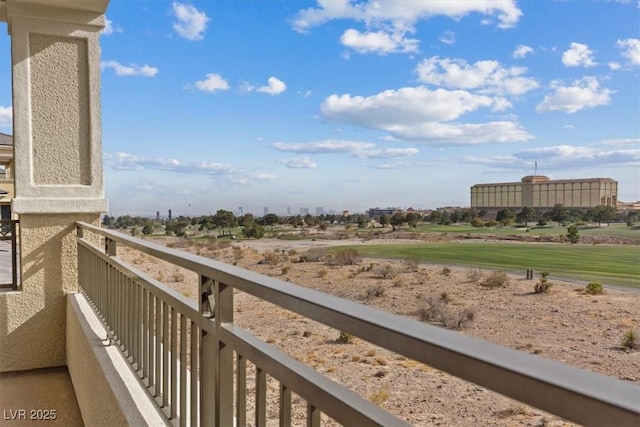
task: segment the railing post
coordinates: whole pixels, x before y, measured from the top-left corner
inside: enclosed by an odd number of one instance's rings
[[[201,332],[200,359],[200,417],[202,426],[215,426],[216,425],[216,361],[217,337],[207,332],[202,327]],[[213,280],[204,276],[200,276],[199,285],[199,293],[200,297],[199,310],[203,323],[216,316],[216,309],[213,299]],[[192,376],[197,374],[192,372]]]
[[[222,342],[221,338],[221,324],[233,323],[233,288],[225,284],[215,281],[214,294],[215,300],[216,314],[215,318],[217,339],[217,369],[216,412],[218,417],[216,421],[218,426],[229,426],[233,425],[234,408],[233,387],[234,371],[233,362],[234,356],[232,347]]]

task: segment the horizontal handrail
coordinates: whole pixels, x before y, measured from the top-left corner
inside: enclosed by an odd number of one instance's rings
[[[640,386],[625,382],[474,338],[465,335],[385,312],[216,261],[162,246],[84,223],[77,223],[79,230],[85,229],[153,256],[188,269],[219,284],[231,287],[398,353],[533,406],[586,425],[612,424],[621,425],[640,425]],[[220,341],[241,353],[251,341],[251,352],[259,351],[266,354],[266,350],[232,324],[222,322],[216,335]],[[280,379],[286,385],[290,372]]]

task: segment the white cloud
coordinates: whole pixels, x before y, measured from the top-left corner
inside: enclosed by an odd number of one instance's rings
[[[519,44],[516,48],[513,53],[513,58],[520,59],[520,58],[524,58],[528,55],[534,53],[534,49],[532,47],[525,45]]]
[[[365,159],[399,159],[409,157],[418,154],[419,150],[415,148],[408,147],[406,148],[387,148],[364,150],[354,153],[354,157]]]
[[[357,2],[350,0],[318,0],[318,7],[300,10],[292,23],[295,30],[303,33],[314,27],[335,19],[349,19],[364,22],[369,26],[382,27],[391,26],[397,29],[409,29],[419,20],[437,16],[447,16],[453,19],[457,20],[469,14],[474,13],[493,16],[497,16],[501,28],[513,27],[518,21],[522,15],[514,0],[435,1],[431,0],[415,0],[408,2],[399,2],[395,0],[369,0]]]
[[[573,82],[572,86],[561,86],[557,83],[553,83],[554,92],[545,96],[544,100],[536,107],[536,111],[540,112],[557,111],[563,111],[567,113],[574,113],[585,108],[591,108],[603,105],[609,105],[611,96],[615,91],[600,87],[598,80],[594,77],[587,76],[577,81]]]
[[[101,32],[102,35],[109,35],[113,34],[114,30],[112,21],[109,19],[105,17],[105,26]]]
[[[482,107],[490,107],[495,103],[491,97],[473,94],[467,91],[459,90],[450,91],[442,89],[431,90],[421,86],[419,87],[407,87],[396,90],[387,90],[368,97],[345,95],[332,95],[325,99],[321,106],[321,110],[324,116],[331,120],[353,123],[369,128],[383,128],[392,127],[398,123],[405,123],[415,125],[426,122],[455,120],[462,115]]]
[[[594,52],[586,45],[580,43],[572,42],[569,49],[564,52],[562,56],[562,61],[565,66],[572,67],[576,67],[580,66],[587,67],[592,67],[598,64],[594,61],[593,56]]]
[[[607,148],[563,145],[522,150],[511,155],[481,158],[467,156],[461,160],[465,163],[479,164],[495,168],[511,170],[521,170],[528,167],[534,162],[546,170],[569,170],[640,165],[640,149],[624,149],[612,150]]]
[[[371,143],[341,140],[324,140],[324,141],[304,143],[292,143],[276,142],[272,144],[273,148],[279,151],[299,153],[312,154],[348,153],[353,153],[373,148],[375,144]]]
[[[173,25],[173,29],[182,37],[189,40],[202,40],[210,20],[205,13],[200,11],[193,6],[185,3],[174,2],[173,5],[174,20]]]
[[[199,90],[212,93],[218,90],[229,90],[229,84],[220,74],[208,73],[205,79],[200,81],[195,82],[194,86]]]
[[[257,90],[259,92],[266,93],[273,96],[281,93],[286,90],[286,84],[282,81],[275,77],[269,77],[268,81],[266,86],[259,87]]]
[[[271,181],[277,178],[275,175],[269,173],[250,171],[234,167],[230,165],[217,162],[201,161],[183,161],[172,158],[166,158],[143,156],[121,152],[112,155],[106,153],[104,157],[106,163],[110,165],[114,170],[124,171],[145,170],[154,170],[195,175],[204,175],[227,182],[234,183],[245,184],[257,181]]]
[[[305,169],[313,169],[317,167],[317,164],[307,157],[301,157],[297,158],[281,159],[278,162],[284,165],[288,168]]]
[[[12,108],[11,106],[7,107],[0,106],[0,127],[11,127],[13,123],[12,120]]]
[[[418,49],[418,40],[405,37],[403,32],[396,32],[390,33],[383,31],[361,32],[354,29],[347,29],[341,37],[342,44],[354,50],[359,53],[376,53],[380,54],[416,52]]]
[[[455,34],[453,31],[446,31],[439,39],[440,42],[446,44],[450,45],[455,44],[456,39]]]
[[[499,62],[491,60],[479,61],[473,64],[468,64],[465,60],[459,59],[440,58],[436,56],[424,60],[418,64],[416,71],[421,82],[450,88],[463,89],[476,89],[483,93],[490,93],[514,95],[521,95],[539,86],[536,80],[524,76],[528,69],[524,67],[513,67],[505,68]]]
[[[640,147],[640,138],[623,138],[621,139],[617,139],[607,140],[601,141],[601,144],[606,145],[620,146],[635,145],[639,145]]]
[[[105,16],[105,26],[101,32],[101,35],[111,35],[115,32],[121,33],[123,30],[122,28],[118,26],[113,24],[113,21],[112,21]]]
[[[469,14],[474,13],[492,16],[497,16],[500,28],[514,27],[522,15],[514,0],[435,1],[431,0],[415,0],[404,2],[393,0],[317,0],[317,6],[301,10],[292,21],[293,30],[304,33],[315,27],[336,19],[352,20],[363,23],[366,28],[364,32],[353,29],[347,30],[342,36],[341,41],[347,46],[361,53],[417,52],[418,48],[418,39],[405,38],[405,34],[415,32],[415,24],[420,20],[424,20],[437,16],[445,16],[458,20]],[[440,40],[446,43],[455,41],[450,36]]]
[[[101,65],[102,70],[112,68],[117,76],[134,76],[153,77],[159,72],[159,68],[146,65],[140,66],[135,64],[123,65],[116,61],[103,61]]]
[[[622,67],[621,66],[619,63],[615,62],[609,62],[608,65],[611,70],[616,71],[614,70],[618,70]]]
[[[468,123],[442,123],[457,119],[464,114],[483,108],[501,106],[501,100],[460,90],[451,91],[442,89],[430,90],[424,87],[407,87],[396,90],[389,90],[367,97],[344,95],[332,95],[325,99],[321,107],[324,117],[329,120],[349,123],[367,128],[388,131],[394,138],[436,144],[472,144],[496,142],[525,141],[533,137],[513,122],[503,121],[474,124]]]
[[[622,54],[631,64],[636,65],[640,65],[640,39],[631,38],[624,40],[618,40],[616,44],[618,48],[622,49]]]

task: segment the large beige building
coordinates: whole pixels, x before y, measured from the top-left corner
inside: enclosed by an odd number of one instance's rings
[[[492,209],[497,208],[520,208],[524,207],[543,208],[550,208],[557,204],[561,204],[566,207],[591,208],[599,205],[612,206],[617,206],[618,182],[609,178],[595,178],[564,180],[550,180],[547,176],[524,176],[520,182],[477,184],[471,187],[471,207]]]

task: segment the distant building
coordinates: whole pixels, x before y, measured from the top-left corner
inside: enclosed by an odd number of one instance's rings
[[[319,216],[324,214],[324,208],[322,207],[316,207],[315,210],[316,216]]]
[[[305,216],[309,214],[309,208],[305,208],[301,207],[299,209],[299,213],[301,216]]]
[[[263,210],[264,215],[266,216],[269,212],[269,208],[265,206]]]
[[[14,164],[13,157],[13,138],[11,135],[0,133],[0,219],[5,220],[10,220],[12,216],[11,211],[11,199],[14,198],[14,181],[13,168]]]
[[[561,180],[551,180],[545,176],[526,176],[519,182],[480,184],[473,185],[470,190],[471,194],[471,207],[491,209],[533,207],[531,208],[550,208],[557,204],[561,204],[566,207],[588,208],[600,205],[611,206],[617,206],[618,182],[609,178],[596,178]]]

